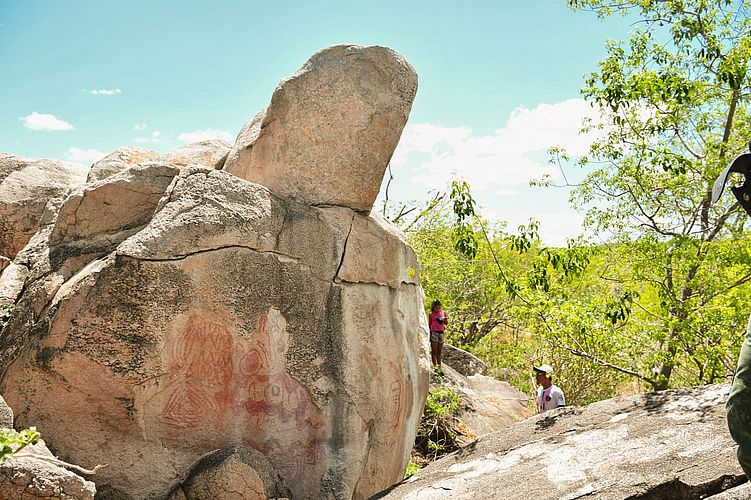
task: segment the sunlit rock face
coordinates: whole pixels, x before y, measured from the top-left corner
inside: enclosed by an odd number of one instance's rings
[[[725,406],[730,383],[625,396],[602,401],[583,407],[563,407],[540,414],[494,433],[484,435],[462,453],[442,458],[419,471],[410,480],[376,497],[386,499],[574,499],[587,498],[609,500],[661,499],[682,500],[702,498],[731,499],[750,499],[747,488],[733,488],[747,480],[736,458],[737,447],[728,432]]]
[[[132,146],[127,146],[118,149],[110,153],[103,158],[93,163],[88,173],[87,182],[92,182],[99,181],[128,168],[132,166],[159,160],[159,154],[155,151]]]
[[[135,166],[84,187],[66,199],[14,262],[23,277],[13,316],[0,337],[0,366],[4,367],[0,391],[16,412],[16,426],[37,425],[48,444],[65,459],[88,466],[110,464],[94,477],[98,487],[140,498],[164,498],[197,460],[207,452],[235,444],[247,445],[265,454],[295,498],[365,498],[400,479],[409,456],[427,389],[426,328],[416,255],[386,222],[343,207],[312,207],[276,196],[267,189],[211,167],[188,166],[179,170],[162,163]],[[118,211],[104,210],[116,196]],[[158,201],[151,193],[164,190]]]
[[[85,172],[61,161],[45,159],[31,159],[0,152],[0,271],[7,267],[7,259],[13,259],[37,231],[46,205],[50,199],[66,195],[69,190],[83,183],[86,176]]]
[[[221,139],[210,139],[181,146],[170,150],[160,155],[160,160],[174,165],[182,166],[186,166],[190,164],[199,164],[219,169],[223,166],[231,147],[228,143]]]
[[[398,53],[388,48],[376,46],[339,45],[324,49],[315,54],[294,74],[282,81],[274,92],[268,107],[256,115],[242,130],[223,168],[236,176],[267,186],[273,193],[309,204],[345,206],[363,212],[369,212],[379,191],[382,178],[406,123],[417,88],[417,74],[410,64]]]

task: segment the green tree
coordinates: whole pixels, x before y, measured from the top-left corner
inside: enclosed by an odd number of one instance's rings
[[[475,220],[470,216],[458,224],[452,206],[445,203],[428,210],[415,224],[410,224],[406,234],[408,241],[417,253],[420,261],[421,283],[429,300],[438,299],[447,307],[451,319],[447,333],[447,341],[453,345],[470,349],[499,325],[509,325],[511,321],[510,313],[512,302],[498,278],[496,268],[487,244],[475,237]],[[503,235],[502,227],[497,227],[496,234]],[[466,254],[467,249],[474,253],[474,258]],[[508,262],[512,268],[514,263]]]
[[[608,271],[624,304],[631,304],[614,317],[613,325],[625,325],[632,310],[638,310],[638,321],[644,324],[623,332],[638,333],[644,357],[626,370],[658,390],[669,387],[676,374],[683,383],[709,382],[727,374],[728,348],[735,343],[728,335],[740,336],[743,326],[742,314],[733,308],[746,290],[736,290],[751,279],[750,243],[743,231],[747,217],[728,196],[715,206],[710,206],[711,188],[716,177],[734,155],[743,152],[751,135],[749,116],[751,37],[749,1],[663,0],[567,0],[572,9],[593,10],[600,16],[623,14],[638,17],[637,27],[627,43],[608,41],[607,56],[586,80],[583,96],[602,110],[603,124],[589,124],[602,129],[603,137],[579,163],[591,169],[586,178],[573,192],[572,201],[587,212],[586,223],[615,243],[615,251],[628,249],[628,274]],[[596,345],[579,353],[607,362],[595,354],[599,349]]]

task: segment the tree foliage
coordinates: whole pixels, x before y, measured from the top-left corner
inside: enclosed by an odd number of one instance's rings
[[[728,196],[716,206],[710,205],[712,183],[734,154],[743,152],[751,135],[749,128],[749,59],[751,55],[751,22],[748,2],[689,0],[649,1],[568,0],[572,8],[594,10],[600,17],[618,13],[633,15],[640,20],[629,42],[607,42],[607,56],[586,79],[583,96],[602,110],[604,123],[598,124],[604,137],[593,145],[589,156],[581,161],[591,171],[574,192],[573,201],[587,212],[586,223],[615,243],[628,246],[628,275],[612,276],[631,304],[640,292],[653,300],[639,312],[651,327],[643,342],[653,349],[648,372],[641,366],[639,376],[657,390],[669,387],[675,369],[694,370],[680,374],[683,379],[694,383],[714,380],[725,373],[727,342],[721,342],[723,326],[741,335],[742,324],[737,313],[728,314],[727,305],[734,303],[734,289],[751,280],[748,240],[743,233],[747,217]],[[617,325],[627,319],[626,309],[612,317]],[[722,320],[717,311],[724,311],[728,319]]]
[[[606,57],[586,79],[583,94],[601,113],[601,119],[585,125],[601,133],[586,157],[572,160],[561,148],[551,148],[552,160],[563,165],[573,163],[585,169],[586,178],[573,189],[572,203],[586,213],[586,223],[600,236],[598,245],[576,240],[561,248],[547,248],[540,243],[535,220],[511,233],[502,225],[492,226],[479,215],[467,184],[455,182],[447,196],[439,193],[409,222],[400,224],[420,257],[422,282],[429,297],[442,300],[452,318],[446,341],[476,353],[490,363],[492,373],[525,390],[530,387],[529,367],[544,360],[556,366],[558,381],[566,388],[567,400],[579,404],[643,388],[658,389],[723,381],[732,375],[751,300],[751,238],[745,233],[748,218],[729,195],[713,207],[710,203],[712,182],[734,156],[745,151],[751,134],[749,118],[751,34],[748,3],[722,1],[568,0],[569,6],[606,16],[620,13],[638,21],[629,41],[608,41]]]
[[[37,443],[42,438],[34,426],[30,428],[20,431],[16,431],[12,429],[4,428],[0,428],[0,463],[4,462],[29,445]]]

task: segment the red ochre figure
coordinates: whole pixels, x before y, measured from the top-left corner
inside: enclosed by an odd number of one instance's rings
[[[306,466],[319,463],[324,431],[323,413],[313,402],[307,389],[287,374],[285,369],[287,345],[286,321],[278,311],[271,309],[268,314],[260,318],[256,330],[249,341],[237,339],[226,326],[206,320],[203,315],[195,314],[189,316],[185,329],[169,352],[166,362],[168,380],[166,390],[169,395],[161,414],[164,423],[174,428],[185,429],[222,421],[224,416],[231,416],[234,420],[252,422],[243,441],[269,456],[291,478],[299,477]],[[285,444],[274,438],[255,441],[252,436],[266,437],[271,428],[295,430],[300,433],[297,437],[307,438],[308,442],[298,440]],[[401,387],[392,386],[393,404],[397,415],[400,405]]]

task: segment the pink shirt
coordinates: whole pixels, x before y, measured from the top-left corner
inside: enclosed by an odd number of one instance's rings
[[[438,322],[437,318],[441,318],[445,319],[446,315],[445,311],[441,310],[439,314],[431,311],[429,315],[429,327],[430,331],[441,332],[445,331],[445,321],[443,324]]]

